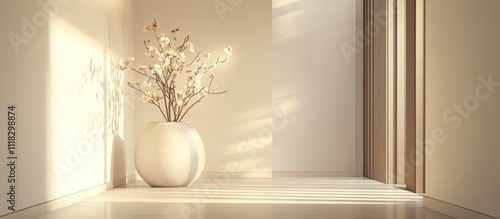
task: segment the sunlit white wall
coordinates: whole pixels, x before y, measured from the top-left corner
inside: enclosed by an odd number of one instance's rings
[[[133,100],[128,91],[124,89],[125,77],[117,68],[124,55],[133,52],[130,33],[132,21],[130,17],[131,11],[131,2],[109,1],[96,7],[97,1],[75,1],[66,5],[59,15],[51,21],[49,34],[50,42],[50,70],[47,87],[47,145],[53,148],[54,163],[48,163],[49,168],[46,174],[49,179],[54,179],[50,175],[55,174],[58,181],[49,183],[55,187],[55,191],[65,194],[121,178],[134,173],[133,162],[133,136],[124,134],[132,132],[133,128]]]
[[[356,52],[360,50],[355,42],[356,24],[356,1],[352,0],[273,0],[273,107],[276,113],[275,120],[279,125],[274,136],[273,147],[273,171],[294,172],[318,172],[329,175],[356,175]]]
[[[9,103],[17,106],[18,152],[16,188],[16,211],[26,208],[134,174],[133,159],[133,100],[124,86],[127,77],[117,71],[118,62],[127,54],[133,53],[131,27],[133,23],[131,1],[76,1],[51,0],[47,1],[22,1],[10,2],[1,7],[2,37],[14,33],[26,40],[14,47],[8,38],[3,38],[1,52],[3,72],[0,80],[2,115],[6,115],[6,108]],[[9,213],[5,201],[0,206],[0,214]],[[1,178],[6,178],[7,170],[1,167],[0,172]],[[4,163],[7,155],[2,149],[0,160]],[[4,125],[7,119],[3,116],[0,120]],[[2,142],[6,142],[5,135],[1,135]],[[6,130],[2,125],[1,131],[5,134]]]
[[[196,106],[184,120],[191,123],[199,132],[203,140],[207,156],[206,161],[205,172],[219,172],[234,171],[243,172],[240,176],[270,177],[272,169],[272,133],[270,128],[271,116],[271,70],[272,66],[271,53],[272,48],[271,39],[271,2],[266,0],[212,1],[178,0],[167,1],[155,0],[134,1],[136,64],[153,63],[143,55],[144,51],[143,40],[152,38],[151,33],[142,33],[143,28],[146,23],[155,17],[160,24],[160,32],[168,32],[174,28],[181,27],[181,35],[189,33],[197,51],[205,51],[210,52],[214,55],[222,54],[222,49],[230,45],[234,50],[230,61],[218,66],[214,83],[222,89],[228,89],[228,93],[221,96],[210,96],[204,100],[203,105]],[[162,117],[154,106],[138,102],[135,113],[136,131],[136,137],[149,121],[161,121]]]
[[[1,115],[0,142],[7,142],[7,124],[7,106],[15,103],[17,118],[16,126],[18,130],[16,138],[18,160],[16,168],[16,176],[18,209],[42,202],[45,197],[45,131],[45,80],[45,76],[49,69],[48,56],[48,30],[46,26],[37,31],[29,34],[30,39],[24,44],[12,44],[5,36],[0,40],[2,50],[0,52],[1,62],[0,85],[0,111]],[[0,35],[6,36],[11,33],[23,37],[22,28],[24,23],[22,18],[32,15],[39,10],[38,5],[16,2],[8,6],[0,6]],[[7,150],[3,147],[0,151],[0,159],[2,166],[0,170],[2,199],[6,198],[7,189],[6,185],[9,170],[3,166],[7,163]],[[0,205],[0,215],[11,213],[7,209],[8,202],[2,201]],[[35,187],[38,192],[34,194],[30,187]],[[24,189],[30,193],[21,194]],[[30,173],[39,173],[38,175]]]

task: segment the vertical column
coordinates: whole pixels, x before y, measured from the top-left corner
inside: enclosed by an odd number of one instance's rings
[[[387,74],[388,61],[387,44],[387,4],[386,0],[365,0],[364,9],[365,22],[364,26],[366,47],[364,49],[364,81],[365,95],[364,99],[365,109],[364,117],[365,149],[365,176],[385,183],[388,183],[388,165],[387,161],[388,157],[387,138],[388,129],[387,114],[387,106],[388,102],[387,95],[388,91]]]
[[[357,160],[356,165],[356,176],[364,176],[364,161],[365,157],[364,152],[364,138],[365,140],[364,131],[364,93],[365,89],[363,85],[364,85],[364,75],[363,77],[364,69],[364,49],[366,44],[364,36],[365,31],[363,30],[364,24],[364,0],[356,0],[356,46],[357,50],[356,57],[356,121],[356,156]]]
[[[396,142],[396,155],[397,164],[396,171],[397,173],[396,184],[402,185],[406,183],[404,182],[405,148],[405,132],[406,128],[405,123],[406,110],[405,106],[406,96],[406,58],[406,35],[405,31],[406,27],[406,0],[397,0],[396,10],[397,22],[396,26],[397,32],[396,42],[397,46],[397,50],[396,54],[397,58],[397,71],[396,82],[397,86],[396,97],[397,95],[396,106],[397,110],[396,116],[397,120],[396,129],[396,133],[397,137]]]
[[[397,5],[397,0],[387,0],[387,10],[386,14],[387,20],[387,25],[386,29],[387,33],[387,74],[386,78],[387,90],[386,98],[387,132],[386,138],[387,146],[387,155],[388,183],[393,184],[397,184],[397,152],[396,148],[397,138],[397,104],[397,88],[397,73],[397,19],[396,15]]]
[[[363,79],[364,95],[363,101],[364,103],[363,122],[364,144],[364,176],[369,178],[373,177],[372,171],[373,164],[372,164],[371,143],[372,142],[371,138],[372,136],[370,127],[371,127],[371,91],[370,75],[371,63],[370,57],[372,44],[371,42],[371,38],[366,35],[369,31],[369,12],[371,8],[371,0],[363,0],[363,19],[364,45],[363,62],[364,64],[363,69],[364,81]]]
[[[415,87],[415,105],[416,109],[415,122],[416,153],[415,160],[416,168],[415,175],[415,193],[425,193],[425,114],[425,55],[424,51],[425,45],[425,0],[416,0],[415,11],[415,82],[416,86]]]
[[[416,102],[415,89],[416,89],[415,78],[416,63],[415,56],[416,43],[415,35],[416,31],[415,26],[415,15],[416,11],[415,8],[416,4],[415,0],[408,0],[405,5],[406,9],[406,84],[406,100],[405,104],[406,112],[405,118],[406,124],[405,163],[405,182],[407,190],[415,192],[416,190],[416,182],[415,178],[416,170],[416,166],[415,159],[416,161],[415,126],[416,121],[415,114],[415,106]]]

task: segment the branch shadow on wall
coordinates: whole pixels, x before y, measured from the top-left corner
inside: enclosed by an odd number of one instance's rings
[[[124,80],[123,73],[119,71],[119,58],[112,56],[110,59],[110,71],[109,78],[107,81],[107,130],[109,130],[113,137],[111,148],[110,165],[110,180],[114,182],[115,186],[119,186],[126,183],[126,159],[125,140],[119,135],[123,133],[123,128],[125,121],[124,111],[125,106],[123,90],[124,88]]]
[[[126,173],[126,156],[125,143],[120,134],[123,134],[124,118],[124,102],[123,85],[124,79],[118,68],[118,58],[112,57],[109,60],[109,66],[102,66],[91,58],[88,63],[85,70],[82,74],[82,83],[79,88],[79,95],[86,101],[81,104],[86,104],[86,117],[88,120],[84,130],[88,136],[92,136],[92,141],[94,148],[100,145],[104,148],[97,148],[98,151],[103,151],[103,157],[104,167],[108,167],[104,173],[104,180],[113,182],[114,186],[122,185],[125,181]]]

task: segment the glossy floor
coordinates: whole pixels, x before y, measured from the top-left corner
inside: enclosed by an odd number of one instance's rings
[[[422,207],[422,197],[409,192],[388,186],[371,180],[360,178],[284,178],[262,179],[231,179],[222,177],[214,179],[203,179],[186,188],[151,188],[141,181],[133,183],[121,188],[117,188],[87,200],[50,213],[38,219],[60,219],[75,218],[96,219],[119,218],[178,218],[182,219],[201,218],[214,219],[225,218],[230,219],[247,218],[256,219],[279,218],[425,218],[439,219],[450,217]]]

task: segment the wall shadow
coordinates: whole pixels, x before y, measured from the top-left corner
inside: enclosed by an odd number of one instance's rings
[[[114,183],[113,187],[120,186],[126,183],[126,161],[125,142],[120,136],[116,135],[113,139],[112,144],[111,161],[110,176],[110,180]]]

